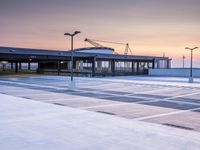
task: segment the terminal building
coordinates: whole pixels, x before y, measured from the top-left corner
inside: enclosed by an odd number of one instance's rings
[[[71,58],[71,51],[50,50],[36,49],[24,48],[4,47],[0,47],[0,73],[21,73],[26,72],[31,73],[46,74],[50,74],[63,75],[70,74],[71,68],[73,62],[73,67],[74,75],[81,76],[107,76],[130,75],[143,75],[148,74],[148,69],[153,68],[161,68],[166,69],[171,67],[171,60],[167,57],[142,56],[132,55],[127,55],[115,54],[113,48],[105,47],[92,47],[76,49],[73,52],[74,59],[72,63]]]

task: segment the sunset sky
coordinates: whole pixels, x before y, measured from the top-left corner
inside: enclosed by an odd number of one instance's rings
[[[200,0],[0,0],[0,46],[26,47],[31,48],[56,49],[65,50],[70,48],[70,40],[64,37],[64,32],[72,32],[79,29],[82,33],[75,38],[75,46],[76,48],[88,46],[92,46],[84,41],[85,38],[97,39],[102,40],[129,43],[132,50],[135,55],[149,55],[162,56],[164,52],[166,56],[173,58],[173,67],[182,67],[182,56],[185,55],[188,64],[190,51],[183,49],[186,47],[192,47],[196,46],[200,47]],[[109,45],[102,42],[102,45],[114,47],[118,53],[124,53],[124,46],[114,45]],[[200,48],[194,54],[196,67],[200,67]]]

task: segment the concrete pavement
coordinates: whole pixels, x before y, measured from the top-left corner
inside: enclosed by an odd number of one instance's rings
[[[65,107],[17,97],[0,94],[0,150],[42,150],[46,149],[51,150],[97,150],[95,149],[104,150],[130,150],[134,149],[139,150],[182,150],[199,150],[200,144],[200,133],[156,124],[146,122],[136,121],[111,115],[110,115],[72,108],[65,106]]]

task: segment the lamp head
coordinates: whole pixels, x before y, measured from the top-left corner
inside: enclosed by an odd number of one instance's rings
[[[79,31],[75,31],[73,34],[69,33],[64,33],[64,35],[69,36],[75,36],[77,34],[82,33]]]
[[[72,36],[71,35],[70,33],[64,33],[64,35],[68,36]]]
[[[190,48],[186,47],[185,49],[192,50],[198,49],[198,47]]]
[[[76,32],[73,32],[77,34],[82,32],[78,31],[75,31]]]
[[[81,33],[80,31],[76,31],[75,30],[74,35]]]
[[[194,47],[193,49],[198,49],[198,47]]]

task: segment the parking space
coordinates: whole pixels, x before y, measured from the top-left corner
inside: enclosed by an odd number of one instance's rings
[[[163,113],[167,113],[171,112],[176,111],[176,110],[168,108],[163,108],[151,106],[141,104],[137,104],[131,103],[132,104],[120,105],[114,105],[102,107],[91,108],[87,109],[90,110],[98,112],[105,112],[110,113],[114,115],[131,119],[137,118],[144,117],[151,115],[153,115]]]
[[[164,80],[162,84],[160,77],[158,84],[149,84],[147,79],[144,81],[139,78],[130,81],[130,76],[128,80],[112,80],[112,78],[76,78],[76,84],[77,88],[76,91],[72,91],[68,90],[68,86],[69,78],[61,76],[9,76],[9,77],[0,77],[0,93],[25,98],[28,100],[33,100],[40,101],[57,105],[64,107],[65,106],[92,111],[109,115],[113,115],[124,118],[150,122],[187,130],[200,131],[200,86],[191,86],[188,84],[183,85],[183,83],[180,84],[173,81],[174,82],[167,86]]]
[[[193,130],[198,131],[200,132],[200,114],[199,114],[200,112],[196,111],[188,111],[180,113],[177,114],[162,116],[144,120],[145,121],[156,123],[157,123],[169,126],[185,129],[189,130]]]
[[[196,94],[192,95],[183,97],[176,98],[172,100],[175,100],[185,102],[187,102],[196,103],[200,105],[200,94]]]

